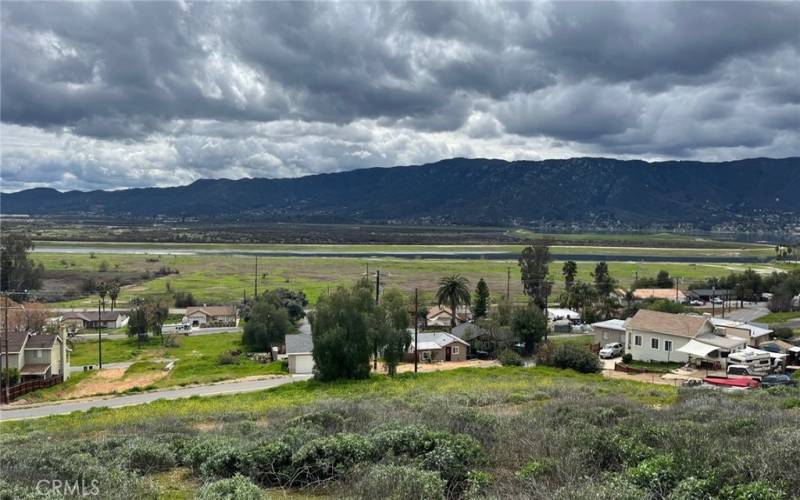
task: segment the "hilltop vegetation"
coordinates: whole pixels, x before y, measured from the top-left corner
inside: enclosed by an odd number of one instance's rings
[[[44,473],[71,480],[99,480],[104,498],[137,498],[154,496],[218,498],[219,491],[237,491],[241,499],[280,487],[328,497],[391,498],[671,498],[786,498],[800,490],[800,466],[795,451],[800,444],[800,391],[787,389],[732,395],[642,384],[553,369],[495,368],[453,371],[333,383],[303,382],[264,392],[232,396],[153,403],[145,406],[100,411],[31,421],[4,423],[0,467],[5,482],[0,488],[21,497],[31,492],[36,479]]]
[[[200,180],[183,187],[62,193],[42,188],[1,195],[4,213],[63,215],[73,214],[130,217],[168,216],[212,219],[244,217],[269,221],[300,222],[402,223],[496,225],[590,224],[609,228],[688,223],[707,228],[725,222],[768,224],[782,226],[797,218],[800,202],[795,194],[800,191],[800,158],[754,159],[722,163],[624,161],[600,158],[577,158],[565,160],[514,161],[457,158],[415,167],[375,168],[289,179]]]

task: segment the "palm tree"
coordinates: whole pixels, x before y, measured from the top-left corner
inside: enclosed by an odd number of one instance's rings
[[[119,295],[120,291],[120,286],[117,281],[113,281],[108,288],[108,292],[111,302],[111,310],[113,311],[116,305],[116,301]]]
[[[577,266],[576,262],[572,261],[566,261],[563,265],[562,269],[562,273],[564,277],[565,281],[565,287],[568,289],[574,284],[577,273]]]
[[[444,304],[449,305],[451,309],[451,327],[456,327],[456,316],[458,307],[470,304],[469,280],[458,273],[441,278],[439,282],[439,287],[436,294],[436,298],[440,307]]]
[[[96,288],[99,295],[102,301],[102,307],[104,311],[105,309],[105,299],[108,292],[109,285],[105,282],[102,282],[98,284]]]

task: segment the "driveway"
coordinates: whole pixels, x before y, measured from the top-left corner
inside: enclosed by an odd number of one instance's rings
[[[78,411],[86,411],[93,408],[115,408],[127,406],[144,404],[159,400],[173,400],[198,396],[203,397],[219,395],[251,392],[267,389],[290,383],[309,379],[311,375],[290,375],[266,379],[248,380],[227,382],[209,385],[157,391],[99,399],[69,401],[51,404],[33,405],[27,407],[15,408],[5,405],[0,408],[0,421],[27,419],[72,413]]]

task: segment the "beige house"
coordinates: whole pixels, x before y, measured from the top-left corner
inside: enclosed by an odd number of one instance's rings
[[[65,313],[60,317],[61,327],[73,332],[82,330],[95,329],[99,326],[102,328],[120,328],[126,326],[129,320],[127,312],[121,311],[99,311],[85,310],[87,311],[73,311]]]
[[[469,344],[465,341],[453,335],[442,332],[418,333],[418,349],[420,362],[439,362],[466,361],[469,348]],[[406,356],[407,361],[414,361],[414,353],[417,346],[413,339]]]
[[[610,343],[618,343],[625,345],[626,332],[625,321],[618,319],[612,319],[591,324],[592,330],[594,334],[594,343],[599,344],[602,346]]]
[[[5,338],[0,337],[0,366],[4,371],[7,363],[10,368],[18,370],[23,380],[40,379],[48,378],[55,375],[63,375],[64,380],[68,379],[70,374],[70,350],[60,335],[51,335],[11,332],[8,339],[8,352],[5,351]]]
[[[429,311],[426,317],[426,324],[430,327],[447,327],[451,326],[451,322],[452,314],[450,308],[437,306],[433,306]],[[464,307],[457,309],[456,325],[471,320],[471,315],[468,309]]]
[[[182,321],[193,326],[215,325],[218,326],[236,326],[238,320],[235,307],[231,306],[205,306],[199,307],[188,307]]]

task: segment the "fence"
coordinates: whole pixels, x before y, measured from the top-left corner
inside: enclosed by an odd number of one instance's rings
[[[63,382],[63,378],[62,375],[55,375],[48,378],[39,380],[35,380],[21,383],[10,387],[8,391],[10,400],[6,400],[6,391],[4,387],[0,394],[0,403],[5,404],[23,395],[36,390],[49,387]]]

